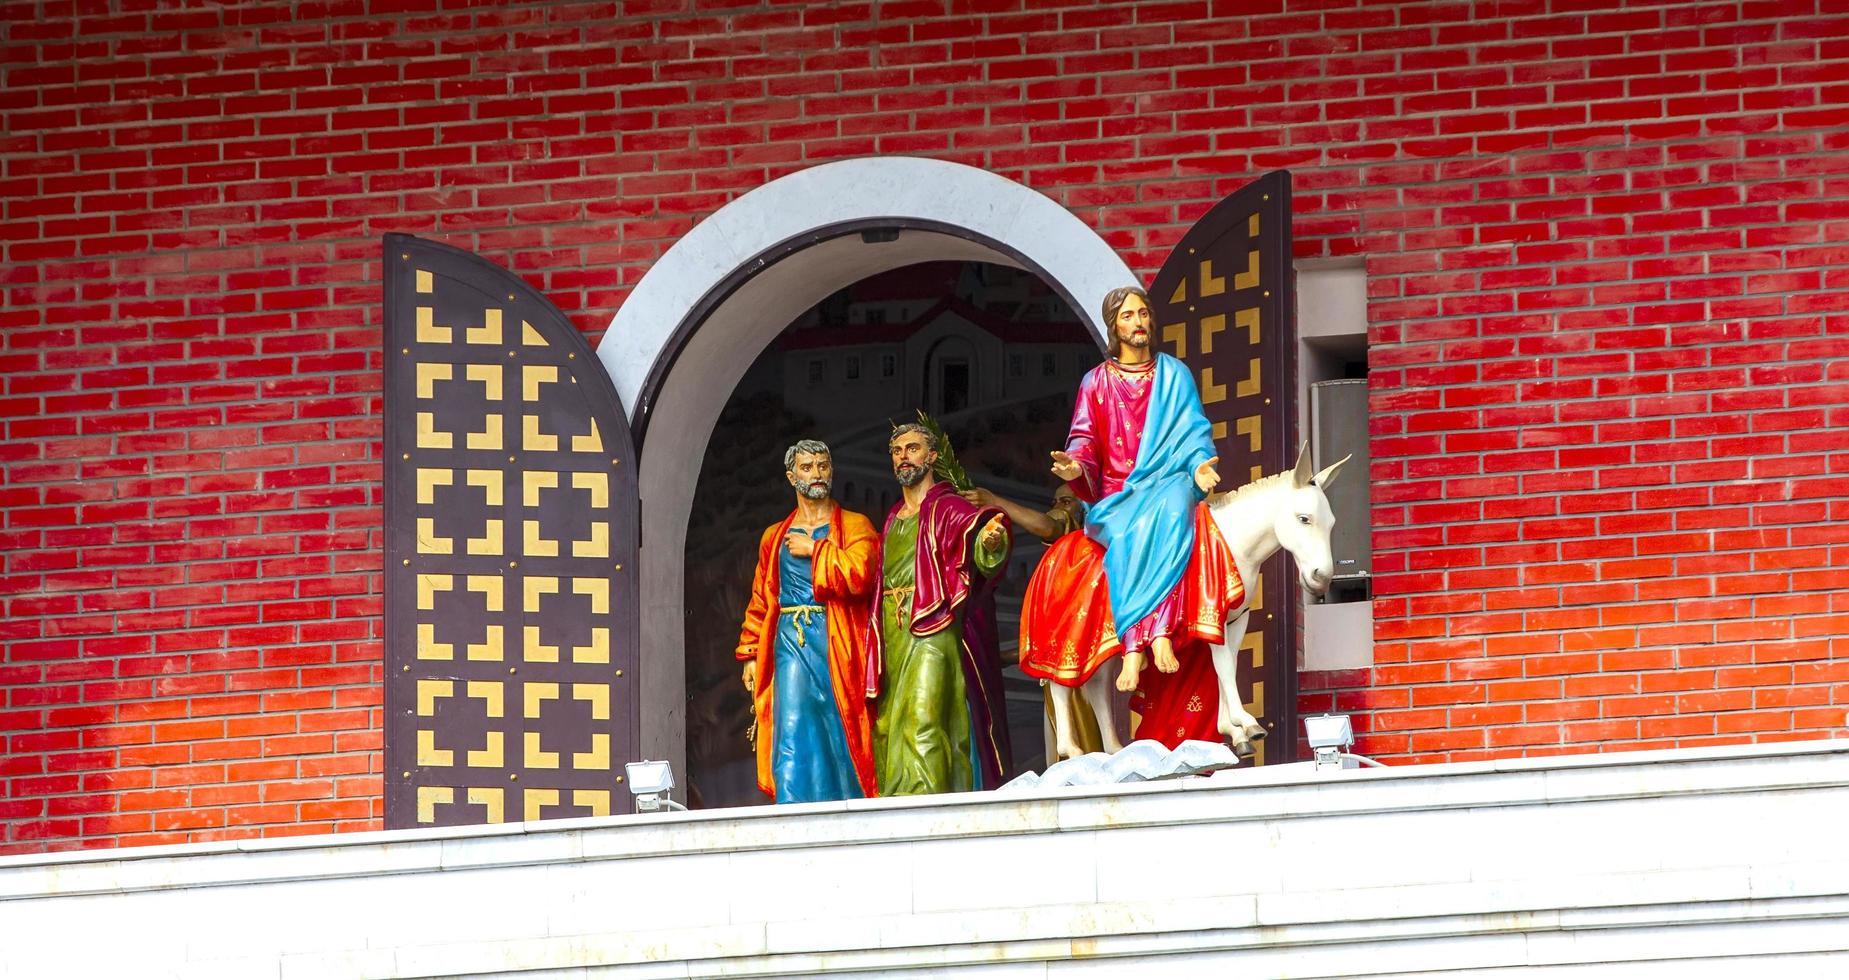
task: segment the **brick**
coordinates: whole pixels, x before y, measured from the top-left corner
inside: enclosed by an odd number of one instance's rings
[[[0,166],[6,381],[0,505],[8,576],[30,578],[7,603],[0,661],[35,672],[13,692],[78,684],[78,700],[30,705],[65,727],[30,732],[28,760],[86,780],[110,769],[162,792],[168,772],[209,771],[171,810],[111,814],[72,792],[28,798],[28,813],[0,818],[9,842],[131,844],[377,826],[378,809],[340,798],[274,806],[241,790],[369,773],[378,749],[377,237],[385,229],[439,235],[527,274],[594,336],[666,246],[728,200],[802,164],[854,153],[919,153],[984,166],[1066,203],[1147,279],[1189,223],[1260,168],[1292,166],[1299,257],[1360,256],[1369,268],[1378,671],[1307,693],[1355,711],[1370,751],[1429,761],[1784,737],[1841,722],[1806,715],[1844,647],[1837,573],[1844,563],[1844,359],[1843,149],[1830,17],[1766,9],[1724,24],[1691,7],[1554,15],[1456,7],[1314,10],[1292,3],[1207,37],[1199,4],[939,16],[942,5],[748,10],[722,19],[670,9],[631,24],[563,7],[542,25],[518,11],[484,11],[471,24],[418,16],[363,61],[279,36],[260,53],[228,47],[191,11],[86,21],[116,40],[11,72],[9,130],[34,141]],[[1717,671],[1751,700],[1678,718],[1650,698],[1693,698]],[[72,36],[73,17],[53,4],[21,38]],[[1135,140],[1127,153],[1100,139],[1105,118]]]

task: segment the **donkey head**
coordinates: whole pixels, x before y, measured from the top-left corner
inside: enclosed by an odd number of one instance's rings
[[[1334,521],[1324,490],[1350,457],[1346,457],[1318,473],[1313,470],[1307,442],[1303,447],[1290,480],[1283,505],[1274,514],[1274,528],[1279,544],[1295,558],[1302,586],[1318,596],[1326,592],[1333,575],[1333,558],[1329,543]]]

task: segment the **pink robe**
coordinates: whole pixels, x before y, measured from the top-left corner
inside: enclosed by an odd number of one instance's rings
[[[1089,504],[1118,492],[1134,468],[1141,445],[1155,365],[1153,358],[1143,370],[1125,369],[1108,360],[1085,374],[1078,390],[1066,451],[1081,468],[1081,476],[1072,482],[1076,495]],[[1146,649],[1154,638],[1174,635],[1182,615],[1180,581],[1150,614],[1120,633],[1126,651]]]

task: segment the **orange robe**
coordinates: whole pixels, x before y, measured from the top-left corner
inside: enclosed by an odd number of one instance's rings
[[[866,636],[879,583],[878,538],[868,518],[836,505],[830,516],[828,536],[816,543],[812,561],[813,595],[825,609],[831,686],[845,731],[845,740],[861,787],[868,798],[876,795],[868,704],[865,694]],[[776,797],[772,769],[775,651],[779,617],[779,550],[796,514],[767,529],[761,538],[752,592],[735,654],[737,661],[756,660],[758,685],[753,697],[758,736],[756,742],[757,785],[764,793]]]

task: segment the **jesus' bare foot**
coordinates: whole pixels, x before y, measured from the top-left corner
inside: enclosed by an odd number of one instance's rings
[[[1161,673],[1176,673],[1179,668],[1179,663],[1174,654],[1171,641],[1166,637],[1161,637],[1152,641],[1151,649],[1153,653],[1155,666]]]
[[[1140,672],[1143,666],[1143,660],[1144,654],[1140,651],[1126,653],[1123,658],[1123,665],[1116,681],[1116,689],[1123,692],[1133,692],[1138,689]]]

